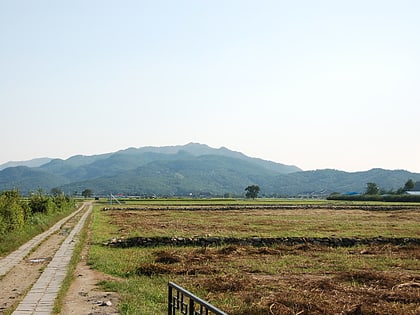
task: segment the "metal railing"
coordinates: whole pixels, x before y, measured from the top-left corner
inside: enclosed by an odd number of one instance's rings
[[[207,302],[203,300],[186,290],[176,284],[172,282],[168,282],[168,315],[174,315],[178,314],[187,315],[208,315],[212,314],[217,315],[227,315],[226,313],[213,306]]]

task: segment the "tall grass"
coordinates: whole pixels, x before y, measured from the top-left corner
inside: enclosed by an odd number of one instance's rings
[[[15,250],[28,241],[37,235],[47,230],[52,226],[58,221],[65,217],[74,211],[73,207],[65,209],[50,214],[46,214],[38,213],[32,215],[29,222],[20,230],[15,230],[10,232],[6,234],[0,235],[0,256],[3,256]]]

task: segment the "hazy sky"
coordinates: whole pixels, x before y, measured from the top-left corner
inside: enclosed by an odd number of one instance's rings
[[[144,1],[70,0],[66,1],[22,0],[0,0],[0,163],[46,156],[64,158],[79,154],[89,155],[115,151],[131,147],[175,145],[197,142],[217,148],[223,146],[250,156],[298,166],[305,170],[329,168],[350,171],[367,170],[376,167],[420,172],[420,1],[392,0],[271,1],[259,0],[156,0]]]

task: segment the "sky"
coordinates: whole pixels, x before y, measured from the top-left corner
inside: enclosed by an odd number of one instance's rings
[[[0,163],[46,157],[65,159],[77,154],[90,155],[112,152],[131,147],[179,145],[195,142],[218,148],[223,146],[250,156],[297,166],[305,170],[329,168],[352,172],[374,168],[399,169],[420,172],[420,11],[420,0],[354,0],[350,1],[304,0],[289,1],[275,0],[132,0],[62,0],[0,0]]]

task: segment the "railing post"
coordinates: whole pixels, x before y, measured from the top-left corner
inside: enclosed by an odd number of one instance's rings
[[[172,311],[173,309],[172,302],[173,304],[173,293],[172,288],[169,284],[168,286],[168,315],[173,315]]]
[[[189,315],[194,315],[194,301],[191,297],[189,300]]]
[[[176,315],[178,309],[180,312],[180,314],[191,315],[207,315],[211,314],[218,315],[228,315],[222,311],[215,307],[174,283],[172,282],[168,282],[168,315]],[[196,310],[196,304],[199,308],[199,310]],[[176,298],[174,296],[176,290]]]

